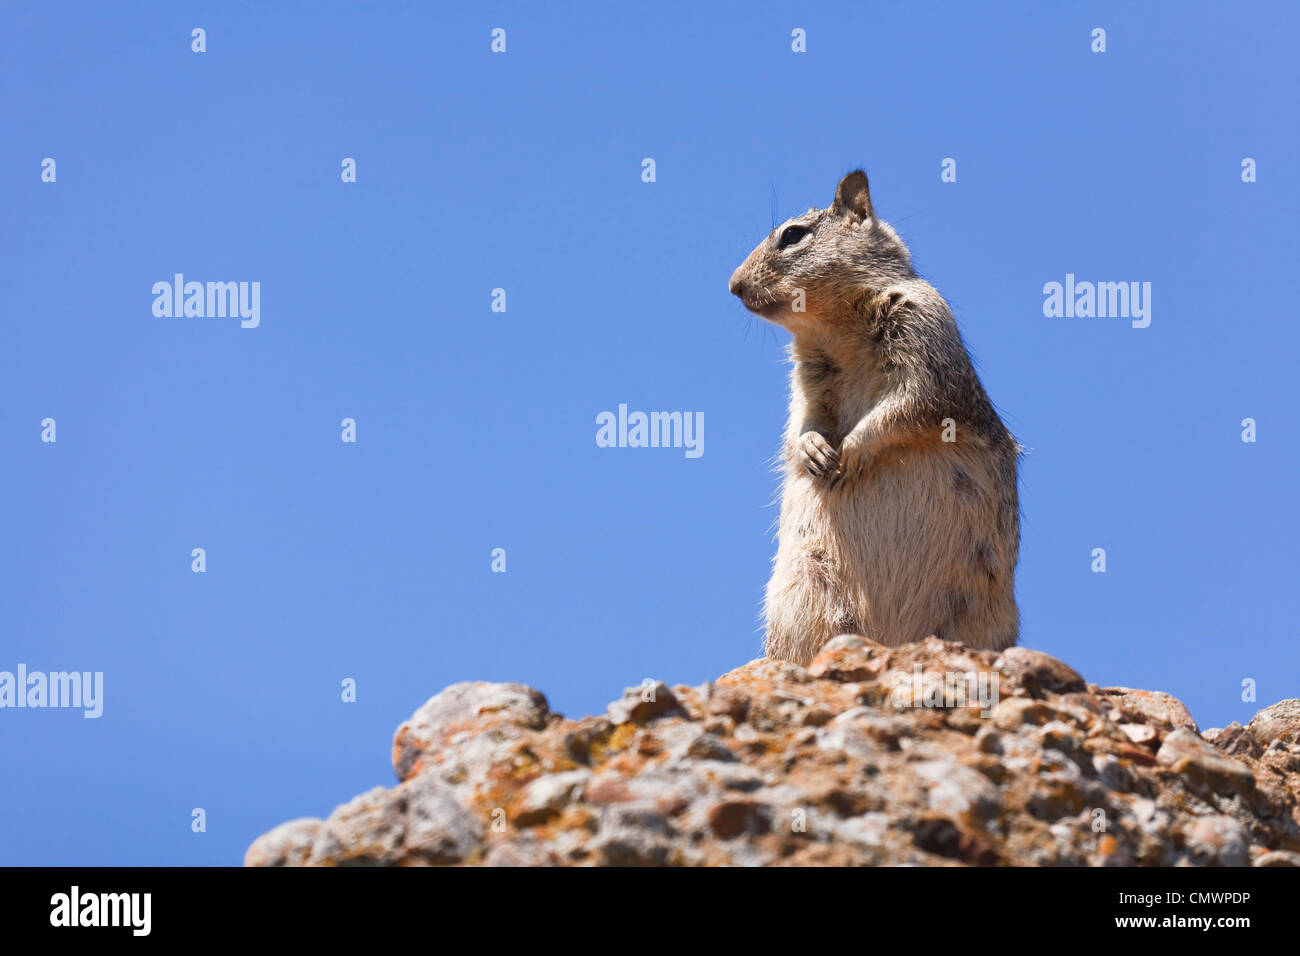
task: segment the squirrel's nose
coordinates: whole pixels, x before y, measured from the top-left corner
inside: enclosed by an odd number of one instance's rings
[[[740,276],[739,269],[730,277],[729,289],[732,294],[743,297],[744,291],[744,283]]]

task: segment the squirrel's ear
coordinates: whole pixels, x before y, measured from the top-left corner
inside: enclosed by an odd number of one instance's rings
[[[859,169],[849,173],[840,181],[832,207],[836,213],[849,215],[860,221],[875,217],[870,198],[868,180],[865,172]]]

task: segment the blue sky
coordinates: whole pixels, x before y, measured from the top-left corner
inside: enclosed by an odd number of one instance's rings
[[[917,268],[950,300],[988,391],[1022,444],[1021,643],[1060,656],[1096,683],[1162,689],[1182,698],[1204,729],[1298,694],[1296,420],[1297,8],[1289,4],[823,4],[722,5],[296,4],[4,4],[0,34],[0,313],[0,669],[103,671],[104,716],[64,710],[0,710],[0,864],[236,864],[258,833],[393,780],[388,742],[398,723],[445,684],[470,679],[525,681],[572,717],[596,710],[644,677],[697,684],[759,655],[758,608],[772,553],[775,454],[786,408],[785,333],[746,313],[726,289],[730,273],[779,218],[828,204],[841,174],[864,165],[877,211],[909,242]],[[705,451],[597,448],[596,415],[618,408],[703,412]],[[261,322],[154,316],[152,286],[181,272],[190,280],[260,282]],[[1151,282],[1152,323],[1043,316],[1043,285],[1078,280]],[[489,51],[492,28],[506,29],[507,53]],[[357,182],[340,181],[342,158],[357,160]],[[807,30],[807,53],[790,51],[793,28]],[[942,159],[957,160],[957,182],[940,181]],[[1090,571],[1095,547],[1107,549],[1107,573]],[[191,52],[192,28],[206,29],[206,53]],[[342,679],[357,681],[357,702],[340,701]],[[42,419],[56,419],[57,442],[41,442]],[[1107,30],[1107,52],[1090,52],[1095,27]],[[190,571],[194,547],[206,549],[207,572]],[[339,439],[345,417],[357,421],[356,444]],[[507,573],[490,571],[496,547],[507,549]],[[192,809],[205,809],[207,832],[191,832]],[[641,181],[642,158],[655,159],[657,182]],[[1257,420],[1257,442],[1240,440],[1245,417]],[[1241,181],[1243,158],[1257,161],[1257,182]],[[56,182],[41,182],[43,158],[56,159]],[[493,288],[506,289],[506,312],[491,311]]]

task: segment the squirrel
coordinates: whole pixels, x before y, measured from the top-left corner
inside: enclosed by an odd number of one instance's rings
[[[977,375],[949,307],[937,290],[914,272],[909,251],[894,230],[874,214],[866,173],[857,169],[840,180],[832,205],[792,218],[770,233],[735,271],[728,287],[751,312],[792,332],[791,404],[782,452],[784,478],[773,571],[764,596],[765,655],[804,665],[836,634],[858,633],[892,647],[934,635],[975,648],[1000,650],[1016,643],[1020,624],[1013,583],[1019,548],[1017,464],[1022,449],[999,417]]]

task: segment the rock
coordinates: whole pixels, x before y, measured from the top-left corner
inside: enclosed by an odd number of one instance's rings
[[[1157,740],[1158,735],[1156,728],[1146,724],[1123,723],[1119,725],[1119,729],[1134,743],[1143,744]]]
[[[1014,646],[1004,650],[994,663],[994,667],[1021,685],[1034,696],[1039,696],[1044,690],[1060,694],[1086,690],[1086,684],[1079,674],[1061,661],[1044,653],[1019,646]]]
[[[1203,738],[1212,742],[1216,748],[1227,754],[1235,756],[1241,755],[1257,757],[1263,753],[1264,749],[1250,730],[1237,722],[1232,722],[1225,728],[1219,730],[1212,736],[1207,736],[1208,732],[1202,734]]]
[[[608,706],[607,717],[615,726],[629,722],[643,723],[661,715],[680,710],[681,706],[676,696],[663,682],[649,682],[639,687],[625,688],[623,697]]]
[[[1009,698],[999,703],[993,719],[996,726],[1003,729],[1016,730],[1024,726],[1041,726],[1049,722],[1053,716],[1053,711],[1041,702],[1028,698]]]
[[[650,804],[613,805],[603,813],[598,831],[590,844],[599,864],[611,866],[628,866],[663,865],[668,862],[673,849],[671,832],[663,815]]]
[[[1279,702],[1258,712],[1252,719],[1248,726],[1251,733],[1262,746],[1266,747],[1275,741],[1279,741],[1288,746],[1300,745],[1300,699],[1287,699]]]
[[[744,833],[761,834],[770,832],[772,824],[772,815],[771,808],[754,800],[733,800],[722,801],[708,810],[709,825],[715,835],[724,840],[730,840]]]
[[[629,785],[627,779],[618,773],[609,772],[598,775],[586,785],[585,796],[588,803],[593,806],[598,807],[619,803],[630,802],[638,800],[638,795]]]
[[[630,689],[601,715],[570,720],[551,713],[542,694],[521,684],[457,683],[429,700],[397,730],[393,751],[399,784],[365,792],[321,819],[303,818],[275,828],[251,843],[244,860],[250,866],[432,865],[487,866],[1019,865],[1276,866],[1300,863],[1300,752],[1294,749],[1294,700],[1261,711],[1247,728],[1235,723],[1201,737],[1187,709],[1167,694],[1087,684],[1061,661],[1026,649],[979,651],[933,638],[891,649],[850,634],[835,639],[805,668],[775,660],[756,660],[699,687],[653,683]],[[987,715],[978,702],[949,696],[948,686],[1000,677]],[[913,699],[917,672],[944,677],[945,690]]]
[[[749,702],[746,696],[735,688],[711,684],[708,688],[706,709],[707,713],[730,718],[734,722],[745,721],[748,711]]]
[[[1170,865],[1173,861],[1172,848],[1175,842],[1175,818],[1153,800],[1139,797],[1131,800],[1127,805],[1128,815],[1136,826],[1139,837],[1136,848],[1136,858],[1151,865]]]
[[[979,729],[975,735],[974,742],[976,749],[982,753],[993,754],[999,754],[1003,752],[1001,737],[997,730],[991,727],[985,726]]]
[[[1058,719],[1053,719],[1039,729],[1035,735],[1043,746],[1071,754],[1082,752],[1085,738],[1083,733],[1071,724]]]
[[[377,787],[337,808],[322,824],[307,862],[312,865],[392,865],[400,860],[405,834],[404,803],[396,792]]]
[[[1288,867],[1300,867],[1300,853],[1288,851],[1271,851],[1263,854],[1256,859],[1253,865],[1257,867],[1271,867],[1275,866]]]
[[[870,847],[879,847],[883,844],[890,825],[890,818],[887,814],[878,812],[868,812],[839,822],[836,829],[836,834],[840,839]]]
[[[1134,777],[1114,754],[1096,754],[1092,758],[1093,769],[1098,780],[1109,790],[1126,793],[1131,791]]]
[[[1189,852],[1207,862],[1225,866],[1243,866],[1248,864],[1250,840],[1244,828],[1233,818],[1223,815],[1208,815],[1198,819],[1186,830],[1186,845]]]
[[[999,862],[997,852],[989,842],[964,831],[947,817],[924,817],[916,821],[913,830],[914,843],[918,847],[937,856],[955,859],[968,864],[987,866],[995,865]]]
[[[573,760],[587,764],[593,757],[593,748],[597,747],[611,735],[614,726],[604,717],[586,717],[579,721],[565,734],[563,743],[566,754]]]
[[[375,788],[336,809],[319,827],[309,857],[303,862],[313,865],[390,865],[398,863],[453,863],[465,859],[478,847],[482,829],[478,821],[456,798],[453,790],[432,774],[426,774],[403,783],[395,790]]]
[[[888,664],[888,649],[859,635],[842,635],[832,639],[823,647],[809,665],[808,672],[812,677],[843,682],[854,682],[876,679]]]
[[[1196,733],[1198,727],[1181,701],[1166,693],[1131,689],[1122,687],[1109,687],[1098,690],[1098,697],[1116,710],[1122,719],[1130,723],[1148,724],[1161,729],[1185,728]]]
[[[303,818],[282,824],[256,839],[245,854],[244,866],[264,867],[273,866],[301,866],[307,863],[323,822],[315,818]]]
[[[455,863],[468,857],[478,848],[484,829],[475,816],[458,801],[453,790],[431,773],[407,781],[400,789],[406,796],[406,824],[403,846],[405,856],[421,858],[428,863]]]
[[[1134,862],[1130,853],[1112,834],[1102,834],[1097,841],[1097,849],[1091,864],[1108,867],[1121,867],[1132,866]]]
[[[1249,767],[1238,760],[1221,755],[1212,745],[1200,738],[1198,734],[1183,727],[1168,734],[1155,758],[1159,764],[1170,768],[1173,772],[1195,780],[1199,785],[1213,789],[1233,791],[1246,791],[1254,788],[1254,776]]]
[[[488,738],[493,742],[517,738],[520,730],[539,730],[546,726],[550,714],[545,697],[539,692],[521,684],[507,683],[466,682],[452,685],[430,699],[399,727],[393,743],[393,764],[400,780],[404,780],[418,772],[425,763],[442,763],[447,750],[455,750],[472,738]],[[487,756],[481,748],[473,755],[481,759]]]
[[[513,816],[518,825],[528,826],[541,822],[558,813],[567,805],[579,798],[592,773],[584,768],[573,771],[546,775],[529,783],[522,792]]]
[[[880,745],[874,737],[866,728],[849,723],[842,723],[837,720],[831,722],[831,726],[818,731],[815,736],[816,745],[822,750],[833,753],[841,753],[847,756],[866,760],[870,760],[880,752]]]
[[[979,772],[950,760],[938,760],[913,764],[912,769],[928,785],[928,807],[948,816],[986,820],[996,816],[1000,801],[998,789]]]
[[[714,760],[726,762],[731,762],[737,759],[735,755],[716,734],[702,732],[694,737],[685,748],[685,756],[699,760]]]
[[[559,865],[559,859],[552,848],[532,834],[525,834],[517,839],[505,840],[494,845],[485,858],[484,865],[495,867],[547,867]]]

